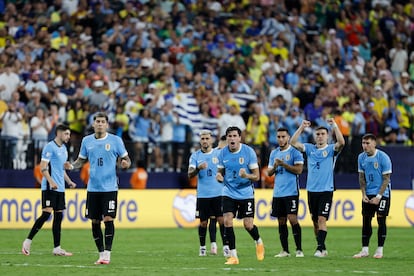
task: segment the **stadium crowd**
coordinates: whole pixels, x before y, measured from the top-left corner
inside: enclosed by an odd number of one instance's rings
[[[67,122],[72,132],[70,158],[76,160],[81,138],[91,131],[92,114],[104,110],[109,116],[112,131],[124,139],[133,162],[144,159],[149,170],[157,171],[186,169],[186,161],[198,143],[198,134],[201,129],[209,129],[219,138],[229,125],[235,125],[242,129],[244,141],[254,147],[263,165],[267,164],[266,156],[277,145],[276,130],[283,125],[292,134],[305,118],[314,126],[327,125],[327,119],[333,117],[345,137],[346,146],[339,160],[337,171],[354,172],[363,134],[370,132],[379,138],[382,145],[397,144],[411,146],[413,141],[414,71],[413,35],[414,31],[414,0],[352,0],[290,0],[215,1],[203,0],[164,1],[146,0],[54,0],[14,0],[0,2],[0,82],[1,168],[23,168],[36,166],[42,148],[54,133],[56,123]],[[301,138],[302,142],[312,141],[312,132],[305,132]]]

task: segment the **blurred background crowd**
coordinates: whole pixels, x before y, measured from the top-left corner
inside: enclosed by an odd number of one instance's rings
[[[76,159],[82,137],[92,132],[91,123],[94,112],[105,111],[109,115],[111,132],[122,137],[135,164],[140,162],[147,170],[157,172],[186,170],[189,154],[198,147],[198,134],[201,129],[210,129],[218,140],[228,126],[235,125],[243,129],[243,141],[255,148],[262,167],[266,166],[270,150],[277,146],[276,129],[286,127],[292,135],[303,119],[311,120],[313,126],[327,126],[326,119],[333,116],[346,139],[347,145],[338,161],[336,172],[356,172],[356,157],[361,150],[361,136],[367,132],[376,134],[382,146],[391,145],[412,146],[413,137],[414,73],[414,0],[344,0],[224,0],[220,1],[200,0],[165,1],[149,0],[9,0],[0,0],[0,169],[32,169],[39,161],[41,149],[53,137],[56,124],[65,122],[71,127],[70,158]],[[300,138],[305,142],[314,140],[310,130]]]

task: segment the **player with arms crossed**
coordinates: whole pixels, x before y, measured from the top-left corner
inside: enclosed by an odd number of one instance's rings
[[[275,175],[271,216],[278,218],[280,240],[283,250],[274,257],[290,257],[288,242],[288,232],[287,221],[288,219],[292,227],[292,231],[296,246],[296,257],[304,257],[302,249],[302,239],[301,228],[297,218],[299,202],[299,175],[303,170],[304,159],[302,154],[296,149],[289,145],[290,136],[286,128],[279,128],[277,131],[277,139],[279,147],[273,150],[270,154],[267,172],[269,176]]]
[[[97,112],[93,118],[93,123],[94,133],[83,138],[78,158],[72,164],[65,162],[65,168],[69,170],[81,168],[88,160],[90,164],[90,178],[87,186],[86,217],[92,220],[92,231],[94,240],[99,253],[99,258],[94,264],[109,264],[115,229],[113,220],[116,216],[117,208],[118,180],[116,172],[118,159],[120,159],[120,168],[125,169],[130,167],[131,161],[126,150],[124,143],[120,137],[106,132],[109,127],[108,121],[108,117],[105,113]],[[102,219],[105,225],[105,239],[103,236],[101,225]]]
[[[68,152],[65,144],[70,140],[70,130],[68,126],[60,124],[56,127],[54,140],[50,141],[43,149],[40,165],[41,172],[43,176],[41,184],[42,196],[42,214],[35,222],[27,238],[23,243],[22,252],[25,255],[30,255],[31,244],[34,237],[42,227],[44,223],[48,220],[53,210],[53,221],[52,228],[54,244],[53,254],[59,256],[72,256],[72,253],[66,251],[60,247],[61,237],[61,227],[63,216],[63,210],[65,210],[65,180],[70,188],[75,188],[76,184],[69,178],[64,169],[64,164],[68,157]]]
[[[191,178],[198,176],[197,191],[196,217],[200,219],[200,224],[198,229],[200,245],[199,256],[206,256],[206,237],[208,222],[208,218],[215,217],[218,221],[223,242],[223,253],[226,257],[229,253],[228,245],[224,245],[224,234],[223,213],[221,207],[221,200],[223,185],[215,179],[217,173],[218,157],[220,150],[219,148],[212,148],[213,142],[211,131],[207,130],[202,130],[200,134],[200,143],[201,149],[191,154],[189,161],[188,177]],[[217,253],[217,246],[216,242],[211,242],[211,254],[216,255]]]
[[[384,152],[376,148],[376,137],[372,134],[365,134],[362,138],[362,144],[363,152],[358,155],[358,164],[359,182],[362,194],[362,214],[363,218],[362,233],[362,251],[352,257],[357,258],[369,257],[369,243],[372,232],[372,219],[376,212],[377,216],[378,230],[377,236],[378,240],[378,247],[373,257],[378,259],[383,257],[383,248],[387,234],[386,219],[389,213],[391,192],[391,183],[390,179],[392,171],[392,163],[390,157]]]
[[[338,155],[345,145],[345,140],[334,120],[331,118],[326,121],[332,128],[337,142],[333,144],[328,144],[329,132],[326,127],[317,127],[315,131],[316,144],[306,143],[302,143],[298,141],[301,134],[306,128],[312,126],[310,121],[304,120],[292,137],[290,143],[294,147],[300,151],[306,153],[308,174],[306,187],[308,192],[308,204],[312,219],[317,242],[317,248],[314,255],[316,257],[326,257],[328,254],[325,243],[327,232],[327,222],[331,208],[334,189],[334,167]]]
[[[242,219],[244,227],[254,240],[256,244],[256,256],[259,261],[264,260],[264,246],[259,234],[258,228],[254,224],[255,203],[254,196],[254,182],[258,181],[260,177],[259,167],[255,151],[247,145],[241,143],[241,130],[237,127],[232,126],[226,129],[227,145],[221,151],[219,157],[218,171],[216,177],[217,180],[224,183],[222,203],[225,229],[224,234],[226,242],[228,242],[230,250],[230,255],[225,264],[232,265],[240,264],[237,254],[233,224],[233,220],[237,213],[237,218]]]

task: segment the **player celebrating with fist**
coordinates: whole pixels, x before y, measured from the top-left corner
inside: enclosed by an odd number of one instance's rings
[[[233,220],[235,216],[243,220],[244,227],[254,240],[256,244],[256,256],[259,261],[264,260],[264,246],[257,227],[254,224],[255,202],[254,197],[254,182],[258,181],[260,177],[260,173],[256,153],[252,148],[245,144],[241,144],[241,130],[237,127],[232,126],[226,129],[227,145],[221,151],[219,157],[218,171],[216,177],[217,180],[224,183],[223,194],[223,205],[224,227],[225,225],[224,236],[227,244],[228,241],[230,251],[230,257],[225,264],[232,265],[239,264],[235,241],[235,235],[233,227]]]
[[[315,133],[316,144],[306,143],[302,143],[298,141],[301,134],[306,128],[311,126],[311,122],[303,119],[302,123],[291,138],[290,144],[300,151],[306,153],[308,174],[306,187],[308,192],[308,203],[314,227],[314,231],[317,241],[317,248],[314,254],[315,257],[326,257],[328,254],[325,243],[327,232],[327,222],[330,212],[332,203],[333,193],[335,189],[334,184],[334,168],[337,157],[345,144],[344,138],[334,120],[331,118],[326,121],[331,127],[337,141],[333,144],[328,144],[329,136],[329,132],[328,128],[321,126],[316,128]]]

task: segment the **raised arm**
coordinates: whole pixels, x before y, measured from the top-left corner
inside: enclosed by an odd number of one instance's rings
[[[345,141],[343,136],[336,123],[333,118],[331,118],[327,120],[330,125],[331,125],[334,132],[336,138],[336,142],[334,148],[337,152],[341,151],[345,145]]]
[[[310,127],[311,126],[311,122],[306,120],[303,120],[301,124],[291,138],[289,142],[292,146],[301,152],[305,151],[304,150],[304,145],[300,142],[298,140],[300,136],[306,127]]]

